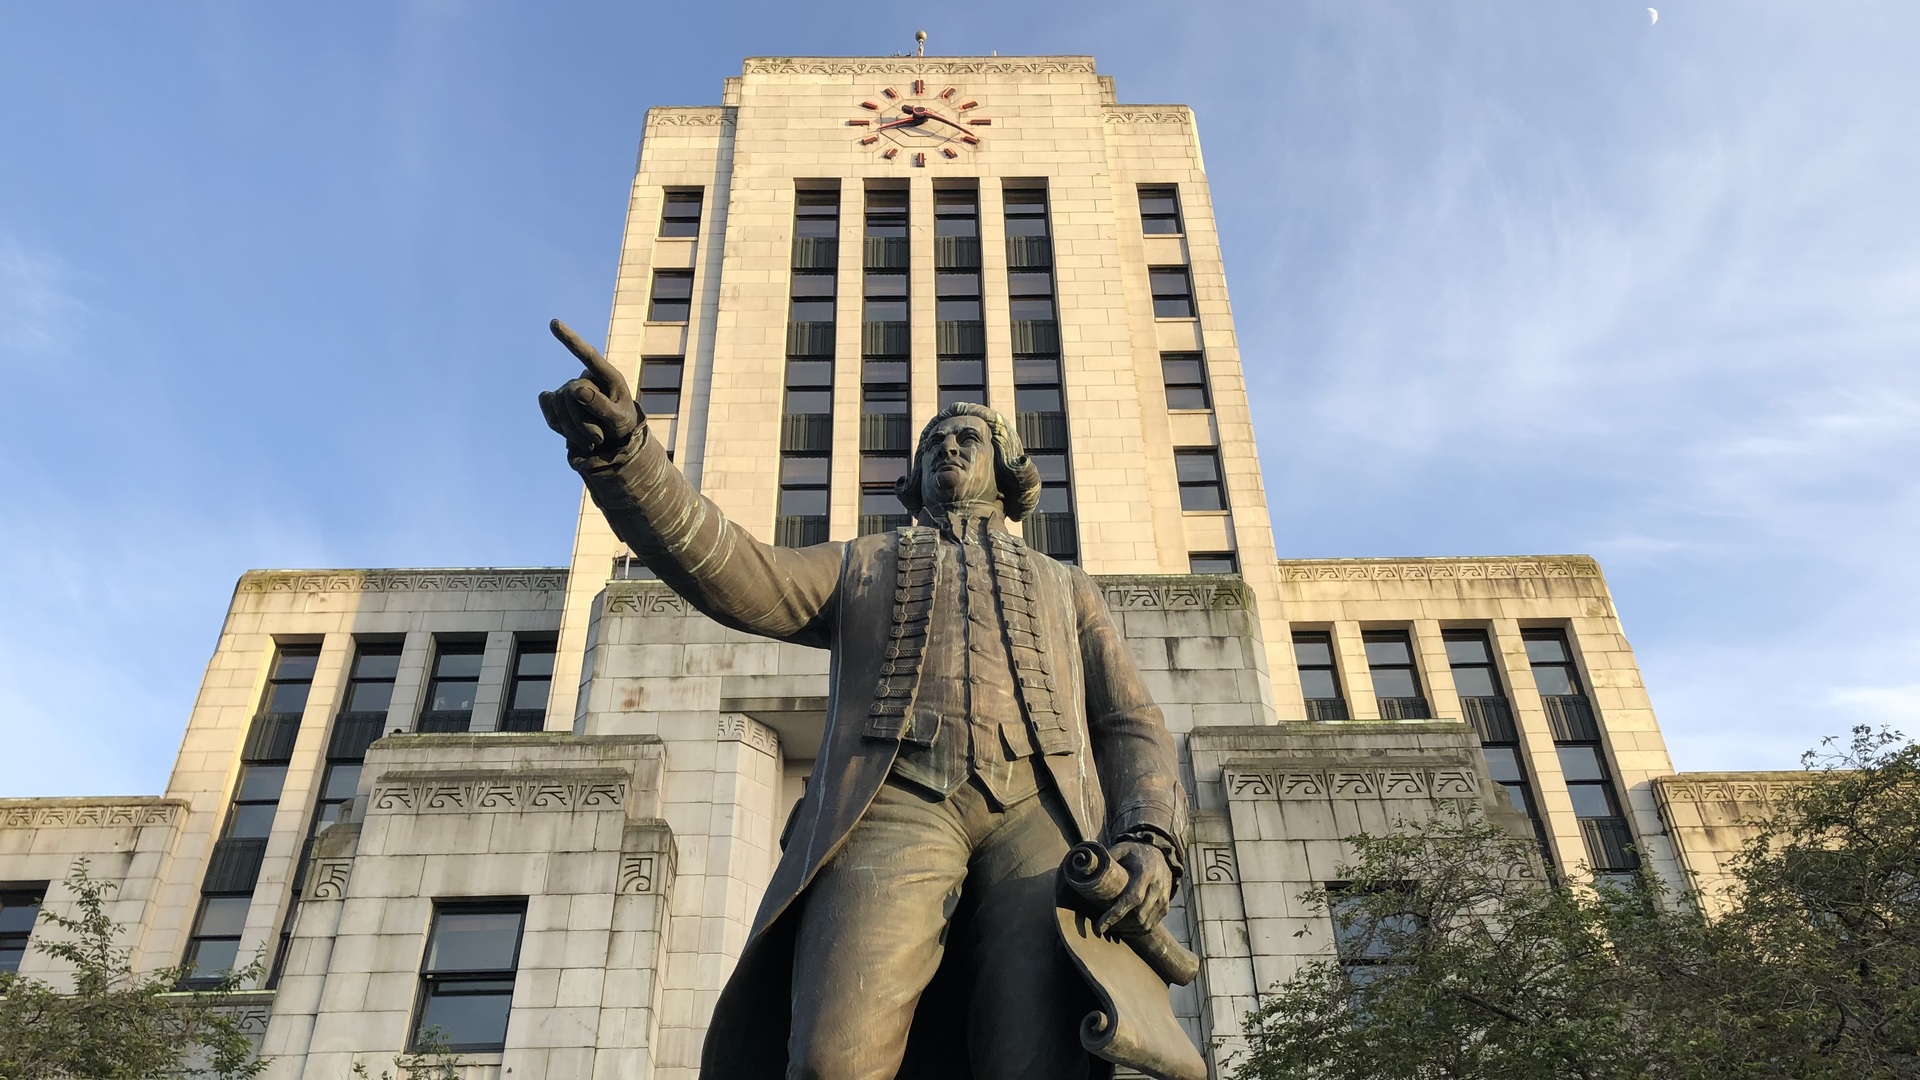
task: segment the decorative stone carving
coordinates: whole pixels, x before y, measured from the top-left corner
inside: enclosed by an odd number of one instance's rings
[[[630,853],[622,855],[619,875],[618,892],[622,894],[656,894],[660,892],[656,871],[656,856],[652,854],[637,854]]]
[[[646,123],[653,126],[731,126],[737,122],[737,109],[733,107],[719,106],[697,107],[656,107],[649,110]]]
[[[1462,766],[1386,766],[1376,767],[1229,768],[1226,773],[1226,789],[1230,798],[1322,799],[1327,798],[1471,798],[1479,795],[1479,782],[1472,769]]]
[[[370,593],[556,591],[565,589],[568,571],[554,568],[519,571],[475,570],[382,570],[310,573],[294,572],[252,572],[243,576],[238,590],[243,593]]]
[[[722,713],[718,722],[718,738],[724,741],[740,741],[770,756],[777,756],[779,748],[778,734],[767,726],[743,714]]]
[[[1383,559],[1283,560],[1280,564],[1282,579],[1287,581],[1494,579],[1545,578],[1599,578],[1601,574],[1596,562],[1584,555],[1513,560]]]
[[[1093,58],[978,58],[947,60],[905,57],[881,60],[800,57],[759,57],[746,59],[743,70],[747,74],[869,75],[968,75],[993,74],[1095,74]]]
[[[1195,872],[1200,882],[1206,884],[1231,884],[1239,881],[1236,861],[1231,847],[1224,845],[1198,845],[1194,850]]]
[[[1103,120],[1109,124],[1162,123],[1191,124],[1191,113],[1182,108],[1145,106],[1137,107],[1108,108],[1104,111]]]
[[[368,812],[452,813],[557,811],[562,812],[619,810],[627,804],[629,780],[626,774],[613,770],[582,770],[577,772],[542,775],[510,774],[386,774],[375,783],[368,805]]]
[[[109,801],[79,801],[18,799],[0,801],[0,828],[70,828],[137,827],[177,824],[187,808],[180,802],[147,800]]]
[[[1177,576],[1138,576],[1099,578],[1108,607],[1114,611],[1137,610],[1223,610],[1246,609],[1249,605],[1248,592],[1244,584],[1235,578],[1181,575]]]
[[[648,615],[664,614],[677,615],[692,615],[694,611],[690,604],[667,586],[657,582],[637,582],[633,583],[610,583],[607,590],[606,613]]]
[[[352,867],[352,859],[315,859],[307,879],[303,900],[341,900],[345,898]]]
[[[1780,796],[1789,784],[1803,783],[1811,781],[1770,781],[1735,779],[1722,779],[1698,781],[1676,781],[1663,778],[1657,782],[1659,789],[1668,801],[1683,802],[1770,801]]]

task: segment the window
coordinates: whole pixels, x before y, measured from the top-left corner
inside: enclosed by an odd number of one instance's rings
[[[1407,632],[1398,630],[1378,630],[1363,632],[1363,643],[1382,720],[1424,719],[1430,716],[1427,704],[1421,693]]]
[[[185,960],[186,970],[182,980],[183,989],[207,988],[227,977],[238,964],[238,950],[252,899],[249,895],[205,896],[197,913]]]
[[[1347,720],[1348,713],[1340,688],[1334,659],[1331,634],[1324,631],[1300,631],[1293,634],[1294,652],[1309,720]]]
[[[643,413],[649,416],[670,417],[678,414],[684,361],[682,357],[652,357],[643,359],[641,366],[639,404]]]
[[[818,272],[795,272],[791,279],[792,302],[783,414],[779,435],[781,488],[775,524],[775,543],[785,546],[803,546],[826,541],[832,428],[835,334],[836,260],[825,255],[803,264]],[[831,244],[838,233],[839,193],[838,189],[801,189],[796,192],[795,224],[795,267],[802,266],[802,244]],[[884,234],[893,216],[900,220],[898,243],[905,245],[905,202],[903,196],[880,208],[872,205],[874,193],[869,193],[869,254],[893,238],[873,234],[874,227]],[[889,282],[873,284],[862,294],[881,304],[898,303],[898,319],[905,320],[905,274],[888,272]],[[888,287],[898,285],[897,298]]]
[[[1172,185],[1140,185],[1138,191],[1143,229],[1144,233],[1152,235],[1177,235],[1183,232],[1180,215],[1177,187]]]
[[[1167,406],[1170,410],[1204,410],[1212,408],[1206,382],[1204,361],[1200,353],[1175,352],[1161,355]]]
[[[524,900],[510,902],[437,904],[421,970],[421,991],[409,1046],[417,1053],[425,1036],[437,1028],[450,1049],[459,1052],[498,1052],[504,1048],[525,910]]]
[[[703,190],[697,188],[689,189],[666,189],[659,236],[664,237],[697,237],[703,198]]]
[[[978,189],[968,187],[940,187],[935,189],[935,237],[965,237],[970,238],[978,236]]]
[[[17,889],[0,892],[0,974],[14,973],[18,971],[24,958],[44,895],[44,885],[34,889]]]
[[[803,189],[796,192],[795,225],[794,235],[799,238],[834,239],[838,234],[838,215],[839,193],[838,189]]]
[[[1329,911],[1333,924],[1336,953],[1341,968],[1357,991],[1402,967],[1392,963],[1393,957],[1409,952],[1413,939],[1423,924],[1415,906],[1414,888],[1410,882],[1362,891],[1344,883],[1328,883]]]
[[[242,766],[222,838],[264,838],[270,834],[288,771],[285,764],[251,764]]]
[[[438,640],[431,676],[426,693],[426,703],[420,717],[419,731],[443,733],[468,731],[471,722],[484,650],[483,640]]]
[[[358,646],[349,677],[344,709],[346,713],[375,715],[384,718],[389,710],[401,653],[400,642],[373,644],[363,643]]]
[[[542,636],[519,636],[516,643],[505,708],[500,725],[501,731],[539,731],[543,729],[553,670],[556,644],[553,638]]]
[[[1047,189],[1035,187],[1007,187],[1004,194],[1005,233],[1010,238],[1046,238],[1049,234],[1047,219]],[[1015,265],[1010,261],[1010,269]]]
[[[1219,457],[1216,450],[1209,449],[1178,449],[1174,451],[1176,471],[1182,509],[1186,512],[1222,511],[1227,508],[1222,481]]]
[[[1451,629],[1443,632],[1443,642],[1465,718],[1479,735],[1491,778],[1504,788],[1514,808],[1528,815],[1545,848],[1545,829],[1538,812],[1512,712],[1495,667],[1486,632],[1475,629]]]
[[[685,323],[689,320],[692,279],[692,270],[656,270],[654,274],[648,318],[651,322]]]
[[[1219,552],[1215,553],[1190,553],[1190,574],[1231,574],[1238,573],[1237,556],[1231,552]]]
[[[1193,318],[1195,313],[1190,280],[1186,267],[1178,266],[1166,267],[1150,267],[1149,274],[1155,318]]]
[[[319,645],[285,645],[279,647],[261,712],[270,714],[298,716],[305,710],[319,655]]]
[[[1598,721],[1585,694],[1563,631],[1552,628],[1528,628],[1521,631],[1529,662],[1555,741],[1555,749],[1570,799],[1584,839],[1590,868],[1604,877],[1629,873],[1640,865],[1632,834],[1604,755]]]

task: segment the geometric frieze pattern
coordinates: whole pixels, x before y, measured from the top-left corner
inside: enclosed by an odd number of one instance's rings
[[[1794,786],[1810,782],[1801,780],[1771,781],[1749,780],[1721,780],[1683,781],[1661,778],[1656,788],[1668,801],[1698,802],[1770,801],[1784,794]]]
[[[1479,794],[1478,780],[1468,767],[1402,767],[1227,769],[1226,786],[1230,798],[1243,799],[1411,798],[1470,798]]]
[[[345,898],[352,867],[352,860],[343,858],[314,859],[305,887],[304,900],[341,900]]]
[[[564,590],[568,576],[565,569],[455,571],[423,570],[327,572],[311,573],[248,573],[243,577],[238,590],[244,593],[421,593],[531,591]]]
[[[1150,108],[1124,108],[1116,109],[1110,107],[1103,112],[1104,123],[1115,124],[1159,123],[1186,124],[1191,122],[1191,116],[1183,110],[1169,109],[1162,110]]]
[[[1245,609],[1249,606],[1247,588],[1237,580],[1214,578],[1210,576],[1156,576],[1105,576],[1096,580],[1102,588],[1110,610],[1200,610]]]
[[[690,107],[656,107],[647,111],[646,124],[656,126],[709,126],[732,125],[736,123],[737,108],[718,106]]]
[[[485,778],[471,777],[383,779],[375,784],[369,803],[369,812],[454,813],[499,812],[596,811],[618,809],[626,804],[628,781],[625,777],[533,776],[517,775]]]
[[[1596,562],[1585,555],[1517,560],[1285,560],[1279,564],[1283,581],[1523,579],[1558,578],[1600,578],[1601,574]]]
[[[650,853],[646,854],[627,853],[622,855],[617,891],[622,894],[657,894],[662,892],[662,883],[656,871],[659,856]]]
[[[748,58],[743,65],[744,73],[876,76],[883,75],[1076,74],[1095,74],[1095,66],[1092,58],[1036,59],[972,59],[951,61],[915,58],[883,60],[783,57]]]
[[[777,756],[779,749],[778,735],[769,727],[745,715],[734,713],[722,713],[718,720],[718,738],[724,741],[739,741],[769,756]]]
[[[695,610],[685,600],[665,586],[650,583],[636,586],[614,583],[607,586],[606,613],[689,615]]]
[[[18,800],[0,806],[0,828],[135,827],[154,825],[172,825],[186,809],[181,804],[144,802],[128,803],[109,802],[37,805],[32,800]]]

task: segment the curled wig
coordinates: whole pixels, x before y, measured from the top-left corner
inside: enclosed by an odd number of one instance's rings
[[[923,462],[933,429],[942,421],[957,416],[972,416],[985,422],[990,430],[994,454],[994,472],[1005,515],[1009,520],[1018,521],[1033,510],[1039,500],[1041,480],[1038,468],[1029,458],[1018,435],[1000,412],[976,403],[958,402],[942,410],[926,424],[920,436],[908,474],[896,482],[896,492],[900,501],[913,516],[918,517],[923,513]]]

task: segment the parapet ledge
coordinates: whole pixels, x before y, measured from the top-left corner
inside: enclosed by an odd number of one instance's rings
[[[190,810],[186,800],[154,796],[121,796],[91,797],[14,798],[0,799],[0,828],[131,827],[178,824]]]
[[[1331,748],[1340,746],[1343,760],[1352,760],[1357,754],[1382,758],[1407,745],[1435,746],[1456,743],[1466,748],[1478,745],[1470,727],[1457,721],[1340,721],[1292,722],[1269,726],[1237,726],[1197,727],[1187,735],[1192,752],[1217,754],[1260,753],[1297,757],[1324,755]]]
[[[1788,788],[1816,782],[1828,775],[1794,770],[1772,771],[1689,772],[1654,777],[1650,782],[1662,803],[1700,802],[1770,801]]]
[[[1598,562],[1587,554],[1553,555],[1298,559],[1277,560],[1283,582],[1363,580],[1450,580],[1554,578],[1604,580]]]
[[[310,569],[257,569],[244,572],[235,590],[239,593],[417,593],[530,591],[541,592],[565,590],[569,570],[562,567],[470,567],[464,568]]]

